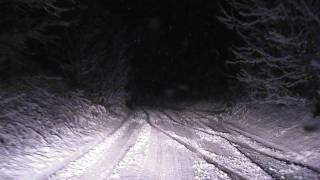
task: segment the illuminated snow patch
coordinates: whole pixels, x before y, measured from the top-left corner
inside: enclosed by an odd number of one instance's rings
[[[196,180],[200,180],[217,179],[226,180],[230,180],[230,177],[225,173],[220,170],[213,165],[211,164],[209,164],[203,160],[199,158],[194,162],[193,168],[194,170],[195,178]]]
[[[233,144],[225,139],[218,136],[214,136],[201,132],[197,132],[197,134],[202,138],[200,139],[206,140],[206,143],[210,143],[210,142],[214,143],[218,142],[218,144],[223,145],[224,151],[224,155],[218,155],[212,152],[210,152],[204,149],[204,153],[211,157],[212,157],[212,159],[221,164],[229,167],[235,171],[239,172],[239,173],[251,178],[266,179],[270,179],[270,177],[258,166],[254,163],[237,149]]]
[[[110,177],[110,179],[121,179],[121,176],[120,171],[127,167],[131,167],[131,169],[137,168],[141,168],[142,164],[138,162],[140,162],[144,159],[147,153],[145,152],[149,149],[145,147],[147,147],[149,143],[151,136],[151,128],[152,127],[147,124],[145,124],[142,128],[141,132],[139,134],[135,144],[128,152],[115,168],[112,173]]]
[[[228,150],[228,151],[234,153],[227,156],[218,155],[216,154],[208,151],[202,148],[201,145],[196,142],[196,140],[192,140],[184,137],[178,136],[178,135],[174,133],[170,133],[171,136],[191,146],[197,150],[199,155],[208,157],[209,158],[218,164],[223,165],[221,166],[227,167],[240,174],[251,179],[272,179],[269,175],[265,173],[262,169],[252,162],[238,151],[238,150],[229,143],[225,144]],[[208,134],[203,133],[202,136],[206,139],[211,139]]]
[[[88,152],[83,156],[75,161],[72,162],[66,166],[66,167],[52,175],[49,179],[66,179],[75,178],[81,176],[87,170],[91,167],[103,157],[105,153],[109,148],[125,131],[128,128],[129,124],[125,124],[112,136],[111,136],[107,138]]]

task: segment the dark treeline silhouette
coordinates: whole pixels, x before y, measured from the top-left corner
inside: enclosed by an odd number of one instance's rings
[[[61,1],[49,0],[3,0],[0,4],[0,72],[2,81],[9,82],[17,76],[40,74],[62,76],[72,88],[84,89],[98,99],[103,99],[107,96],[124,96],[134,101],[135,97],[147,95],[165,95],[181,97],[197,97],[206,98],[215,96],[232,98],[246,95],[252,101],[282,104],[311,105],[315,115],[319,113],[319,35],[319,5],[317,1],[304,2],[299,0],[270,2],[263,0],[246,2],[239,0],[226,1],[222,0],[216,1],[205,0],[181,2],[177,0],[165,1],[148,0],[136,1],[113,1],[65,0]],[[128,93],[121,93],[125,89]]]

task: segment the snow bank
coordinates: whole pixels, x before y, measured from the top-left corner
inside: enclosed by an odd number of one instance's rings
[[[83,92],[79,91],[70,91],[59,78],[50,78],[36,77],[17,80],[14,85],[0,85],[0,172],[1,178],[8,179],[33,179],[42,178],[46,175],[52,173],[80,156],[91,148],[105,136],[112,132],[115,128],[119,127],[126,114],[107,111],[105,107],[93,103],[84,97]],[[119,110],[120,107],[112,108]]]
[[[314,167],[320,167],[320,129],[316,129],[320,124],[320,118],[313,118],[311,113],[299,107],[291,107],[275,105],[256,105],[244,106],[239,106],[232,111],[229,115],[224,114],[224,120],[230,123],[244,133],[259,141],[269,142],[273,147],[281,149],[285,149],[288,151],[294,152],[298,154],[297,160],[313,166]],[[309,131],[305,128],[309,126],[315,127],[313,131]]]

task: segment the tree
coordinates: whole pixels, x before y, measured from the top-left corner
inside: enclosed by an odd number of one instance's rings
[[[58,52],[52,52],[53,61],[59,65],[63,76],[72,87],[84,90],[87,96],[96,103],[100,103],[106,105],[117,103],[126,99],[128,95],[125,90],[128,79],[130,57],[128,50],[132,43],[126,31],[126,25],[122,24],[120,17],[114,18],[107,8],[101,8],[102,5],[98,2],[84,4],[85,8],[79,9],[80,13],[76,12],[75,22],[60,35],[61,36],[58,47]]]
[[[30,66],[29,62],[27,62],[26,57],[32,53],[28,47],[28,41],[35,41],[44,45],[50,43],[54,43],[57,37],[47,33],[49,28],[60,26],[69,26],[68,22],[62,20],[61,14],[71,9],[65,7],[75,3],[71,0],[65,0],[58,2],[55,0],[2,0],[0,3],[0,24],[1,28],[0,33],[0,72],[8,75],[15,73],[21,69]]]
[[[306,102],[305,99],[314,96],[319,88],[319,71],[315,70],[314,66],[315,62],[319,62],[320,49],[320,1],[316,0],[277,0],[273,1],[263,0],[229,0],[226,7],[222,11],[222,15],[218,19],[236,32],[242,40],[242,44],[231,49],[235,58],[228,63],[240,65],[241,69],[238,78],[246,86],[249,93],[249,97],[256,102],[263,102],[281,104],[302,104]]]

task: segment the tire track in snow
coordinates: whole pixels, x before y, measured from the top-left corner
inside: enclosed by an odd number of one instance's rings
[[[298,165],[294,160],[286,159],[280,155],[288,151],[283,150],[279,150],[268,146],[264,146],[264,143],[257,142],[250,137],[244,136],[243,138],[240,133],[240,139],[247,142],[239,142],[238,140],[234,140],[230,139],[231,133],[234,137],[234,134],[229,131],[229,137],[224,135],[220,136],[223,137],[227,140],[244,155],[275,179],[282,179],[285,177],[289,177],[289,179],[298,179],[305,178],[310,179],[309,177],[313,177],[312,179],[320,179],[320,174],[318,173],[316,168],[311,167],[311,169],[305,166],[298,162]],[[207,132],[211,135],[213,130],[211,126],[202,125],[206,128],[210,128],[210,132],[207,130],[201,132]],[[254,141],[251,144],[255,146],[255,147],[250,146],[247,141]],[[262,162],[258,157],[264,157]],[[294,166],[295,171],[290,170]],[[223,133],[214,132],[221,135]],[[286,157],[291,157],[289,153]],[[256,154],[256,156],[252,156],[251,154]],[[207,120],[212,120],[210,119],[206,117]],[[197,120],[201,123],[200,119]],[[278,167],[274,166],[278,164]],[[302,170],[305,173],[301,173]],[[290,172],[292,174],[287,174]],[[267,163],[264,162],[267,161]]]
[[[100,179],[123,179],[121,172],[125,169],[136,172],[142,166],[138,162],[141,160],[145,159],[145,150],[146,150],[150,140],[151,127],[147,124],[144,124],[141,130],[140,131],[138,136],[134,145],[130,147],[130,148],[127,152],[115,166],[110,174]]]
[[[114,170],[112,174],[108,179],[114,179],[141,180],[163,179],[168,180],[173,179],[190,180],[194,179],[192,158],[194,157],[192,153],[183,146],[165,135],[157,130],[146,123],[144,127],[141,131],[136,144],[129,151],[123,159]]]
[[[158,136],[162,137],[161,145],[164,152],[162,156],[162,159],[165,172],[162,177],[156,179],[169,179],[194,180],[223,179],[230,179],[228,174],[222,171],[211,163],[209,163],[205,160],[197,153],[186,148],[185,144],[181,143],[175,139],[167,135],[158,129],[154,128],[154,132],[158,133]],[[156,113],[150,114],[150,121],[153,125],[157,126],[157,124],[162,125],[170,125],[167,128],[178,130],[175,123],[173,126],[170,121],[163,121],[164,117],[160,116],[160,113]],[[193,133],[183,130],[184,134],[185,134],[187,139],[193,139]],[[161,129],[167,133],[168,130]],[[149,177],[144,179],[150,179]],[[165,143],[162,141],[165,140]]]
[[[113,144],[107,148],[104,149],[104,152],[97,162],[87,171],[82,175],[80,179],[84,180],[93,179],[103,179],[107,176],[112,173],[112,171],[117,164],[124,158],[129,151],[135,144],[140,130],[142,125],[135,122],[133,122],[128,128],[123,136],[119,138],[117,138]]]
[[[279,161],[269,157],[265,156],[262,155],[256,152],[253,152],[245,148],[243,148],[239,147],[240,150],[248,156],[250,157],[257,163],[264,167],[265,171],[269,172],[269,174],[273,174],[275,180],[276,179],[288,179],[292,180],[297,179],[297,180],[306,179],[320,179],[320,175],[316,173],[309,169],[294,165],[295,164],[289,164],[282,161]]]
[[[230,156],[226,157],[218,156],[214,153],[211,152],[210,149],[206,150],[208,154],[212,156],[213,159],[222,164],[224,164],[224,166],[228,166],[228,167],[232,169],[230,170],[237,171],[241,174],[242,171],[246,169],[253,172],[244,172],[245,175],[250,177],[250,176],[254,174],[258,176],[259,174],[259,179],[265,178],[269,176],[270,177],[272,177],[272,174],[270,174],[266,171],[258,164],[257,164],[250,159],[247,155],[242,153],[238,148],[231,143],[231,142],[224,138],[216,135],[209,135],[200,131],[195,131],[195,133],[200,137],[200,141],[202,139],[206,140],[206,144],[211,143],[213,139],[220,139],[217,144],[216,146],[222,146],[219,148],[228,148],[232,150],[232,148],[234,152],[228,152],[234,154],[234,157]],[[169,114],[164,111],[160,112],[164,114],[172,121],[176,121],[174,122],[179,123],[179,121],[174,118]],[[194,129],[194,127],[180,124],[180,126],[184,126],[189,128]],[[198,145],[200,150],[201,149],[202,149],[201,145]],[[227,152],[222,153],[227,155]],[[220,147],[216,147],[214,148],[218,148]]]
[[[229,130],[233,130],[238,132],[237,133],[251,140],[256,142],[257,143],[261,144],[261,145],[270,149],[273,149],[279,152],[283,153],[287,151],[287,150],[275,147],[268,143],[258,139],[254,139],[251,137],[239,131],[232,127],[228,127],[230,128],[225,128],[229,134],[233,134],[234,133]],[[203,114],[193,111],[191,112],[198,116],[199,116],[208,120],[208,121],[212,121],[213,120],[206,116],[209,116],[204,114]],[[199,122],[203,124],[206,127],[210,127],[208,128],[212,129],[208,122],[206,123],[200,120]],[[218,118],[220,122],[223,122],[222,117],[218,116],[216,117],[212,117],[214,118]],[[229,122],[225,122],[223,123],[227,123]],[[209,115],[212,116],[214,115]],[[231,128],[233,129],[230,129]]]
[[[159,127],[153,124],[152,123],[150,120],[150,116],[146,109],[144,111],[147,115],[147,122],[153,127],[167,136],[171,138],[184,146],[189,150],[197,155],[208,163],[212,164],[218,168],[220,170],[229,175],[232,179],[239,180],[243,180],[248,179],[238,173],[233,171],[229,168],[225,166],[222,165],[211,158],[206,152],[200,151],[199,152],[199,147],[197,147],[197,145],[187,141],[188,139],[183,140],[176,136],[169,133],[165,131]]]
[[[113,136],[119,131],[119,130],[123,128],[123,127],[130,118],[131,118],[132,114],[130,114],[125,118],[123,120],[112,132],[108,133],[102,133],[96,136],[97,141],[94,142],[82,147],[73,153],[70,157],[56,165],[36,176],[34,179],[38,179],[40,180],[45,179],[49,179],[53,177],[58,173],[63,171],[70,166],[76,161],[84,157],[85,156],[97,146],[102,143],[107,139],[102,137],[106,136],[108,137]]]
[[[238,148],[237,145],[235,145],[227,139],[221,136],[216,135],[214,136],[207,136],[209,135],[201,131],[197,131],[196,133],[201,137],[205,136],[208,139],[212,138],[210,137],[215,137],[215,136],[222,139],[224,142],[222,143],[226,145],[224,146],[231,146],[233,148],[243,156],[248,159],[251,163],[256,165],[257,166],[267,174],[271,177],[274,178],[275,178],[274,174],[271,173],[265,169],[266,168],[262,166],[249,156],[241,151],[242,150]],[[164,111],[161,111],[165,114],[172,120],[176,122],[179,122],[176,120],[170,115]],[[201,120],[197,121],[197,122],[201,123]],[[207,141],[210,142],[210,140]]]
[[[138,122],[130,122],[126,120],[117,131],[113,132],[111,136],[104,138],[104,140],[89,150],[83,153],[81,157],[71,162],[67,165],[62,168],[49,176],[49,179],[78,179],[86,177],[97,174],[97,168],[97,164],[101,163],[102,159],[109,156],[105,156],[107,152],[111,149],[115,152],[120,149],[121,145],[120,142],[126,145],[130,139],[134,134],[134,129],[138,127]]]
[[[287,164],[292,164],[296,166],[300,166],[301,168],[305,168],[310,170],[320,175],[320,169],[295,160],[294,157],[298,156],[298,154],[292,152],[288,153],[288,150],[286,150],[279,148],[274,147],[271,145],[253,138],[253,137],[247,135],[238,130],[234,127],[232,129],[238,133],[243,140],[251,141],[251,144],[258,147],[253,147],[247,143],[241,142],[235,140],[231,140],[230,138],[226,137],[226,139],[240,147],[243,148],[249,149],[267,157],[272,158],[278,161],[281,161]],[[234,135],[233,133],[229,131],[230,136],[232,134]],[[210,120],[207,116],[206,119]],[[207,127],[211,129],[209,126],[205,126]]]

